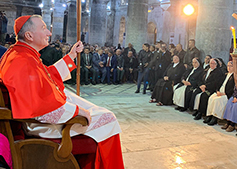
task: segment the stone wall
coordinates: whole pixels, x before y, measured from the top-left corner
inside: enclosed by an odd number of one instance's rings
[[[6,3],[5,5],[4,3],[0,5],[0,11],[5,11],[7,19],[8,19],[7,32],[9,34],[14,32],[14,20],[18,17],[22,15],[29,15],[36,14],[40,14],[38,10],[37,11],[37,7],[27,7],[17,6],[10,3]]]
[[[201,51],[201,55],[202,59],[208,54],[215,58],[219,57],[223,59],[226,63],[229,59],[229,52],[231,45],[230,40],[231,42],[231,32],[230,27],[232,24],[233,18],[232,20],[233,6],[233,0],[224,1],[220,0],[199,0],[199,12],[197,24],[196,35],[196,45]]]
[[[5,11],[7,19],[8,19],[8,23],[7,28],[8,33],[10,33],[14,32],[13,25],[14,27],[14,21],[16,18],[16,8],[17,10],[16,6],[10,5],[0,5],[0,11]]]
[[[75,0],[72,1],[71,0],[69,4],[68,2],[68,15],[67,26],[67,30],[66,34],[67,34],[66,38],[66,42],[70,43],[68,44],[73,44],[77,42],[77,9],[76,11],[77,6],[75,5],[77,5]]]
[[[93,0],[91,6],[90,26],[89,39],[89,43],[94,44],[99,44],[97,45],[102,46],[104,45],[106,41],[107,25],[107,6],[108,0]]]
[[[64,1],[59,0],[55,0],[55,6],[53,12],[53,22],[52,27],[53,25],[52,30],[52,41],[54,41],[58,40],[63,37],[63,28],[64,16],[64,12],[66,8],[64,6],[63,8]]]
[[[121,35],[121,33],[123,33],[122,34],[126,32],[127,16],[127,5],[120,5],[120,3],[117,3],[116,6],[115,20],[114,23],[113,44],[115,47],[120,42],[119,39]],[[125,18],[125,32],[119,32],[122,30],[120,30],[120,26],[121,18]],[[121,44],[121,46],[125,47],[126,35],[125,35],[124,39]]]
[[[148,15],[148,0],[138,0],[140,1],[133,0],[129,0],[128,3],[128,14],[126,34],[126,44],[131,43],[133,44],[135,50],[136,49],[138,52],[142,47],[142,46],[146,40],[147,38],[147,33]]]
[[[163,12],[162,8],[158,5],[157,6],[156,5],[152,11],[148,13],[148,23],[152,23],[151,22],[155,24],[156,25],[157,33],[156,37],[156,41],[158,41],[162,40],[162,36],[163,24]]]
[[[116,8],[115,10],[116,6],[116,0],[111,0],[110,5],[110,9],[111,10],[107,11],[107,25],[106,40],[106,45],[108,46],[112,46],[113,44],[114,28],[115,18]]]

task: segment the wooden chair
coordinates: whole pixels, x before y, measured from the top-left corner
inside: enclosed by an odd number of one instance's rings
[[[72,141],[70,135],[70,129],[73,124],[78,123],[84,126],[87,125],[87,119],[81,116],[78,116],[72,119],[65,123],[64,127],[62,130],[62,139],[60,145],[54,142],[47,140],[39,138],[27,139],[15,141],[13,135],[10,124],[10,121],[24,122],[28,122],[41,123],[38,121],[30,119],[18,120],[12,118],[12,114],[10,109],[5,106],[5,102],[8,102],[9,98],[7,88],[2,84],[0,84],[0,133],[4,134],[8,138],[10,145],[13,163],[13,168],[16,169],[78,169],[80,168],[75,158],[71,153],[72,149]]]

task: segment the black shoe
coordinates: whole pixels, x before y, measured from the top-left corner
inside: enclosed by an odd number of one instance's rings
[[[200,120],[202,117],[202,113],[200,112],[198,112],[194,119],[195,120]]]
[[[183,112],[187,110],[187,108],[181,108],[179,111]]]
[[[174,109],[177,110],[179,110],[183,107],[178,106]]]
[[[210,126],[217,124],[217,118],[213,116],[211,120],[208,124],[208,125],[212,125]]]
[[[92,82],[92,85],[96,85],[96,82]]]
[[[102,81],[102,84],[106,84],[105,80],[103,83]]]
[[[86,82],[85,85],[89,85],[90,83],[91,82]]]
[[[106,83],[109,85],[111,85],[111,82],[108,82],[110,83]]]
[[[192,116],[196,116],[198,113],[198,111],[196,111],[196,112],[192,114]]]
[[[86,83],[82,82],[79,84],[83,85]]]
[[[118,83],[117,82],[113,82],[114,85],[118,85]]]
[[[211,115],[212,116],[207,116],[203,122],[204,123],[209,123],[212,119],[213,116]]]
[[[146,90],[143,90],[143,94],[146,94]]]
[[[136,90],[135,93],[140,93],[140,91],[138,90]]]

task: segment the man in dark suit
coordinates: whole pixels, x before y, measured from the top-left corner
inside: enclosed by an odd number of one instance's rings
[[[161,54],[160,55],[161,50],[160,52],[161,46],[161,42],[157,42],[155,46],[155,50],[153,54],[153,56],[149,64],[149,68],[152,70],[151,73],[153,70],[153,74],[152,72],[151,75],[154,81],[153,83],[156,84],[156,83],[160,77],[158,77],[162,75],[159,75],[159,68],[160,70],[159,65],[160,56]]]
[[[108,85],[110,85],[111,84],[110,79],[110,74],[112,73],[113,80],[113,84],[117,84],[116,81],[117,77],[116,79],[117,75],[117,59],[112,50],[109,50],[108,53],[108,57],[106,59],[107,62],[106,63],[107,80]]]
[[[95,77],[96,83],[99,83],[98,77],[101,72],[102,74],[101,79],[101,83],[105,83],[106,71],[105,65],[106,63],[106,58],[104,56],[103,51],[100,47],[100,49],[98,49],[98,52],[94,54],[92,60],[93,66],[92,66],[96,73],[96,79]]]
[[[161,48],[161,44],[164,42],[162,41],[158,41],[157,43],[156,41],[155,47],[155,51],[159,53],[159,52]]]
[[[121,50],[119,49],[116,50],[117,65],[117,80],[120,85],[122,82],[122,81],[124,74],[125,70],[124,69],[124,58],[122,54],[121,56]]]
[[[123,56],[127,57],[129,51],[132,51],[133,52],[133,56],[136,57],[136,50],[134,49],[132,44],[130,43],[129,42],[128,47],[125,48],[123,54]]]
[[[95,52],[94,50],[94,47],[92,46],[90,46],[90,52],[93,56]]]
[[[129,50],[128,55],[129,56],[125,57],[124,61],[125,60],[124,66],[125,72],[125,77],[128,82],[135,82],[137,75],[137,60],[133,54],[133,53],[134,52],[130,51]]]
[[[155,51],[155,47],[156,46],[152,45],[150,47],[150,56],[149,54],[150,60],[149,58],[150,62],[148,66],[149,70],[149,75],[148,79],[149,83],[149,90],[153,91],[153,89],[156,83],[155,74],[156,70],[155,69],[155,64],[157,57],[158,53],[159,52]]]
[[[96,83],[95,78],[96,78],[95,74],[96,75],[95,71],[92,67],[92,60],[93,56],[90,52],[89,48],[85,48],[84,51],[84,52],[81,56],[81,64],[84,74],[85,81],[85,85],[91,84],[90,83],[88,79],[89,79],[89,73],[93,74],[92,75],[92,84],[95,85]]]

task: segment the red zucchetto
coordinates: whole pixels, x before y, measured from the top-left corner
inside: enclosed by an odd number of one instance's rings
[[[26,22],[31,16],[32,15],[25,15],[27,16],[22,16],[18,18],[15,20],[14,29],[15,34],[17,37],[17,35],[23,26]]]

